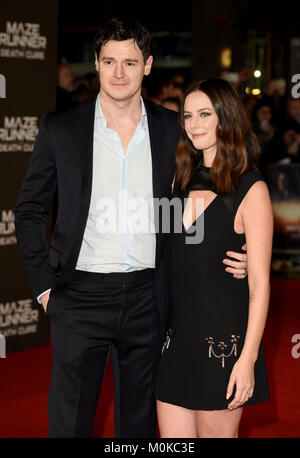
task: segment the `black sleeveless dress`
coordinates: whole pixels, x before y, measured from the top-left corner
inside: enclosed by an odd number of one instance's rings
[[[241,248],[245,242],[245,235],[234,232],[234,219],[239,206],[251,186],[261,178],[254,170],[248,170],[240,177],[234,193],[218,194],[199,218],[203,218],[204,228],[204,236],[201,243],[186,243],[188,237],[192,237],[182,223],[182,210],[181,217],[182,231],[174,231],[169,235],[166,244],[167,267],[174,318],[174,323],[167,334],[163,347],[156,388],[156,398],[161,401],[195,410],[226,410],[235,393],[226,401],[226,391],[232,369],[242,350],[247,326],[249,296],[248,279],[235,279],[232,274],[225,271],[226,265],[221,261],[227,257],[226,251],[244,252]],[[269,390],[262,342],[255,366],[255,385],[253,395],[244,405],[250,405],[269,400]],[[182,209],[191,190],[210,190],[216,192],[215,186],[210,179],[210,169],[201,165],[183,193],[175,183],[173,196],[182,200]],[[193,225],[200,222],[196,220]]]

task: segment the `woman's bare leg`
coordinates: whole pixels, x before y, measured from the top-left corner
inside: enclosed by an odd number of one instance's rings
[[[197,438],[196,411],[171,404],[159,401],[157,401],[157,409],[158,421],[160,433],[160,438]]]
[[[238,430],[243,410],[243,406],[230,411],[228,410],[222,410],[206,411],[200,410],[196,411],[197,436],[201,438],[238,438]]]

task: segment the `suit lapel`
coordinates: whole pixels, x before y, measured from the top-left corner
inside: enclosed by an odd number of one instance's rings
[[[77,132],[75,133],[76,139],[76,145],[79,170],[78,171],[80,176],[78,186],[80,186],[79,193],[80,191],[80,219],[85,229],[85,226],[89,208],[91,196],[93,172],[93,149],[94,127],[95,105],[97,97],[95,97],[87,103],[79,108],[79,115],[77,119],[78,124],[77,127]]]
[[[144,100],[144,102],[147,114],[149,133],[151,150],[152,162],[153,193],[153,198],[159,198],[163,197],[163,170],[161,160],[162,155],[161,152],[164,143],[163,142],[164,132],[160,114],[156,107],[153,103]]]
[[[164,184],[164,170],[163,157],[164,157],[162,149],[164,146],[164,131],[160,113],[155,104],[144,100],[145,106],[147,113],[148,124],[150,141],[152,161],[153,194],[154,201],[154,205],[158,204],[157,199],[165,197]],[[157,211],[155,211],[156,245],[156,259],[155,263],[158,267],[160,260],[161,248],[164,237],[160,227],[159,215]]]

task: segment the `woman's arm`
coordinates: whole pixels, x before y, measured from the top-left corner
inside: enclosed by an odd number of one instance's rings
[[[227,399],[232,395],[233,388],[236,383],[236,392],[235,397],[227,408],[234,408],[238,407],[248,400],[247,393],[252,394],[254,386],[254,365],[257,358],[260,344],[265,326],[268,311],[270,291],[270,284],[269,280],[272,249],[273,231],[273,214],[271,202],[268,189],[266,185],[263,181],[257,181],[250,189],[244,199],[241,210],[247,245],[248,261],[249,308],[247,329],[243,348],[239,358],[232,371],[227,392]]]

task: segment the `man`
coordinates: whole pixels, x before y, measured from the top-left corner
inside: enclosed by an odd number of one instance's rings
[[[164,234],[152,232],[142,233],[127,230],[130,217],[130,200],[136,197],[145,201],[169,197],[174,167],[174,156],[179,135],[176,113],[141,99],[142,79],[151,71],[150,35],[138,22],[112,20],[96,35],[96,56],[95,63],[100,79],[100,93],[91,101],[63,113],[48,114],[43,118],[24,182],[15,209],[16,232],[26,271],[35,296],[39,298],[49,318],[53,353],[53,364],[49,395],[49,437],[89,437],[91,433],[98,397],[110,349],[114,348],[115,396],[116,412],[115,419],[116,437],[155,437],[156,426],[154,388],[161,347],[168,320],[167,290],[162,251]],[[45,217],[49,212],[55,188],[58,188],[58,213],[49,248],[45,236]],[[126,230],[105,231],[104,205],[107,201],[115,203],[120,225]]]

